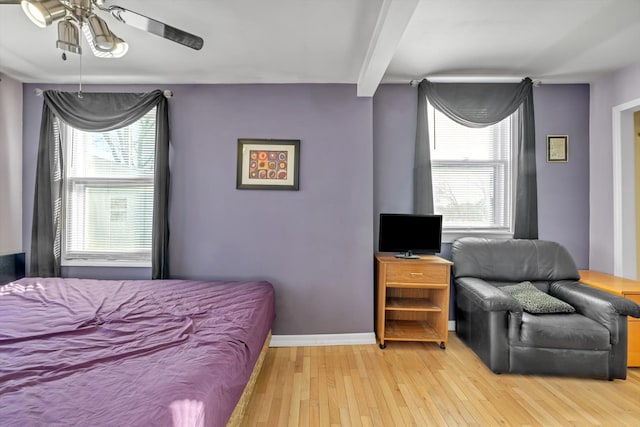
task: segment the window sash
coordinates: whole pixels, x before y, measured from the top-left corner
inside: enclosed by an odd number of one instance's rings
[[[128,201],[137,196],[142,196],[142,203],[153,208],[153,179],[144,178],[134,179],[70,178],[66,182],[67,206],[72,209],[73,221],[67,215],[65,225],[72,230],[65,228],[64,250],[65,260],[118,260],[145,261],[151,258],[151,217],[137,217],[131,220],[127,218]],[[90,210],[91,197],[94,205],[102,201],[102,209]],[[108,247],[116,243],[120,245],[116,250]],[[87,242],[93,237],[94,242]]]
[[[503,187],[511,185],[507,177],[510,164],[506,161],[466,161],[432,161],[432,167],[434,178],[434,187],[438,184],[439,176],[447,175],[452,176],[457,175],[465,178],[457,180],[449,180],[447,184],[461,186],[467,183],[470,176],[476,181],[484,176],[492,184],[491,194],[494,198],[494,202],[484,208],[486,221],[472,221],[470,216],[460,214],[457,221],[455,208],[447,211],[447,207],[439,203],[439,192],[443,191],[442,187],[434,192],[435,203],[434,207],[437,214],[442,214],[448,225],[442,227],[452,231],[460,231],[472,229],[485,230],[509,231],[511,221],[510,192]],[[452,194],[453,198],[460,194]],[[468,199],[463,201],[471,204]],[[459,208],[464,204],[460,203]]]

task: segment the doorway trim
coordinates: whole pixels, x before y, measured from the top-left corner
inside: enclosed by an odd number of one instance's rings
[[[633,112],[640,110],[640,98],[612,107],[612,144],[613,166],[613,189],[614,275],[637,280],[636,259],[635,205],[634,172],[633,156],[628,154],[629,149],[633,155],[634,142],[633,137]],[[632,193],[634,197],[624,197]]]

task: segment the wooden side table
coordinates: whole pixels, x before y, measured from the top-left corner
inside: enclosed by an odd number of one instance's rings
[[[408,341],[439,342],[441,348],[445,349],[448,342],[448,329],[449,297],[451,262],[436,256],[422,256],[418,259],[400,259],[388,254],[376,254],[376,312],[375,326],[380,348],[386,348],[385,341]]]
[[[579,270],[581,282],[610,293],[622,296],[640,304],[640,281],[636,281],[593,271],[587,270]],[[640,319],[628,317],[628,367],[640,367]]]

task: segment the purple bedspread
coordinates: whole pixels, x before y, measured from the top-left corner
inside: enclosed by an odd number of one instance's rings
[[[113,281],[48,278],[25,278],[0,287],[0,426],[224,426],[242,393],[274,320],[274,289],[269,282],[215,282],[172,280]]]

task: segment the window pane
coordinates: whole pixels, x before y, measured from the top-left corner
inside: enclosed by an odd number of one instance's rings
[[[155,109],[152,109],[153,115],[147,114],[137,122],[128,127],[102,133],[86,132],[75,129],[72,130],[70,167],[68,171],[68,177],[152,177],[154,168],[155,136]]]
[[[503,153],[496,153],[496,148],[494,143],[496,130],[495,127],[475,129],[462,126],[452,121],[440,114],[441,118],[436,121],[436,143],[433,152],[433,160],[491,160]]]
[[[65,230],[64,259],[129,260],[150,260],[152,232],[154,156],[155,152],[155,107],[137,122],[125,128],[103,133],[85,132],[65,126],[67,160],[65,164]]]
[[[121,185],[117,186],[106,183],[72,183],[69,193],[68,203],[69,219],[69,230],[67,244],[67,251],[71,253],[90,252],[99,252],[134,253],[148,252],[151,246],[151,235],[152,217],[146,213],[153,211],[153,185]]]
[[[442,164],[433,166],[434,202],[435,212],[443,215],[443,225],[448,227],[461,228],[502,228],[508,226],[506,222],[502,184],[505,180],[505,164],[482,164],[478,165],[470,164]]]

